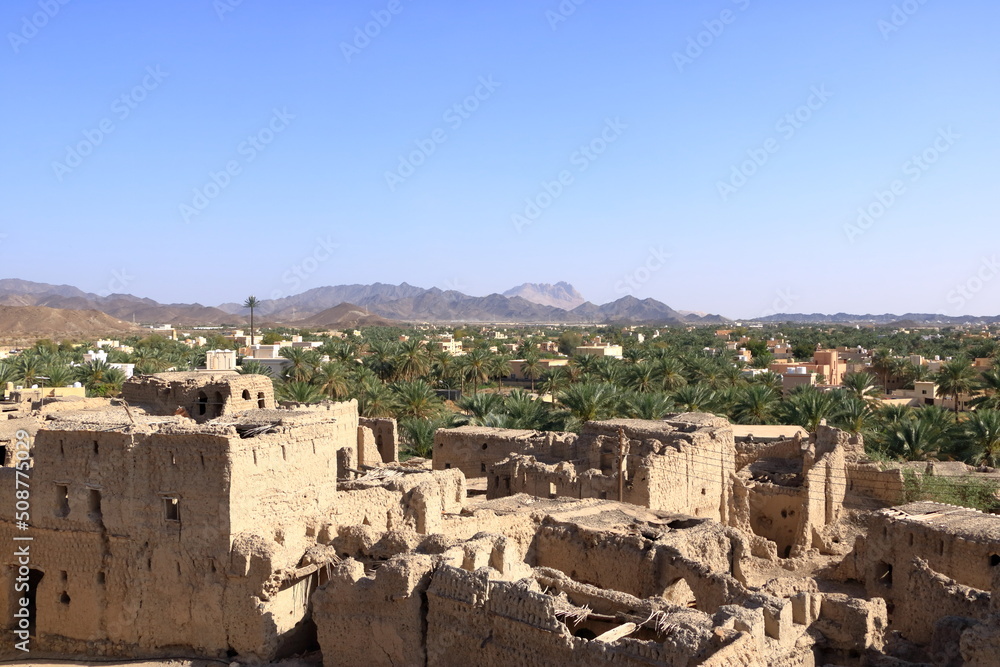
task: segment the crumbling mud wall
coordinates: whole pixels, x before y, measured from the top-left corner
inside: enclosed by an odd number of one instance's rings
[[[576,434],[469,426],[463,426],[452,429],[440,429],[435,433],[433,463],[434,470],[459,469],[468,478],[485,477],[492,466],[514,453],[533,453],[552,461],[569,460],[575,458],[574,446],[577,438]]]
[[[160,415],[173,415],[182,407],[189,416],[199,422],[205,422],[220,416],[253,409],[275,409],[273,385],[269,378],[261,375],[241,374],[234,371],[194,371],[190,372],[170,372],[129,378],[122,386],[122,396],[129,404],[140,406],[149,414]]]
[[[366,418],[359,418],[359,425],[371,431],[374,446],[382,463],[395,463],[399,461],[398,454],[398,431],[396,419],[380,418],[376,419]],[[376,455],[366,453],[365,460],[374,460]]]
[[[336,452],[356,447],[356,404],[348,403],[325,409],[303,411],[253,410],[253,417],[232,422],[199,424],[182,417],[150,417],[121,410],[73,414],[53,421],[35,436],[32,480],[32,576],[37,580],[33,600],[37,650],[124,656],[162,656],[183,647],[197,655],[219,657],[231,652],[268,658],[295,644],[307,612],[309,595],[318,583],[313,573],[298,569],[304,549],[316,541],[317,513],[336,502]],[[0,568],[0,604],[14,605],[12,598],[16,558],[8,554]],[[9,507],[0,511],[0,536],[10,540],[19,532]]]
[[[481,464],[487,476],[487,498],[497,498],[522,493],[543,497],[618,499],[620,489],[622,501],[648,508],[728,521],[731,496],[731,475],[736,471],[733,437],[728,421],[706,415],[677,415],[666,421],[618,420],[587,423],[578,439],[570,444],[565,441],[541,443],[528,432],[516,432],[504,444],[503,451],[520,450],[502,461]],[[619,481],[618,463],[621,444],[619,432],[624,435],[627,448],[623,478]],[[568,448],[576,458],[550,463],[559,448]],[[438,431],[443,441],[447,438],[446,432]]]

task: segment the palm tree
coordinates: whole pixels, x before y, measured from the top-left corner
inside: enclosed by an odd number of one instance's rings
[[[521,366],[521,371],[524,376],[530,380],[531,386],[531,392],[534,393],[535,389],[535,380],[542,375],[542,367],[539,356],[535,352],[531,352],[525,356]]]
[[[539,430],[553,430],[558,426],[557,422],[559,421],[547,403],[541,400],[535,399],[528,393],[519,389],[513,391],[504,398],[502,408],[508,418],[508,428]]]
[[[637,392],[644,393],[655,391],[658,387],[656,367],[651,363],[647,361],[638,361],[630,366],[627,373],[629,386]]]
[[[672,394],[672,398],[678,409],[684,412],[710,412],[714,407],[715,398],[715,393],[708,385],[700,383],[683,385]]]
[[[432,387],[423,380],[403,381],[396,384],[391,387],[395,394],[395,404],[397,408],[397,418],[405,418],[426,419],[438,413],[442,406],[442,402]]]
[[[740,389],[735,400],[733,415],[737,423],[760,425],[773,423],[780,403],[780,395],[769,386],[761,384],[751,384]]]
[[[419,339],[413,338],[399,344],[398,349],[397,374],[403,380],[411,381],[427,374],[430,370],[431,360],[427,349]]]
[[[296,380],[290,380],[279,384],[277,388],[277,395],[279,400],[301,403],[316,403],[322,400],[322,395],[317,387],[309,382]]]
[[[415,456],[423,458],[431,458],[433,451],[434,435],[438,428],[444,427],[444,423],[436,420],[407,418],[400,421],[399,426],[404,441]]]
[[[635,392],[627,400],[628,411],[631,416],[639,419],[654,420],[662,420],[664,416],[674,411],[674,402],[667,393],[655,391],[651,392]]]
[[[676,390],[688,383],[684,375],[684,368],[682,363],[677,359],[673,357],[659,357],[654,362],[654,367],[661,386],[664,391],[671,392]]]
[[[312,379],[322,394],[334,400],[341,400],[349,394],[349,383],[348,372],[344,365],[338,362],[331,361],[322,364],[316,368],[314,377]]]
[[[236,368],[237,372],[241,374],[247,374],[264,375],[270,377],[273,375],[271,369],[260,362],[252,359],[244,359],[239,367]]]
[[[891,350],[884,348],[878,348],[873,352],[871,366],[874,371],[881,376],[883,390],[888,391],[888,378],[892,370],[893,360]]]
[[[994,467],[1000,466],[1000,411],[993,409],[976,410],[963,425],[964,435],[963,439],[971,457],[976,463],[984,464]]]
[[[861,399],[853,394],[846,394],[844,398],[840,403],[840,409],[832,420],[834,425],[854,435],[864,435],[871,432],[876,422],[875,412],[869,402]]]
[[[387,382],[393,379],[397,373],[396,362],[397,364],[396,344],[390,341],[373,341],[369,347],[369,354],[365,360],[366,365],[377,374],[383,382]]]
[[[461,358],[466,378],[473,383],[473,394],[478,393],[478,387],[479,383],[488,381],[492,367],[492,356],[489,351],[481,348],[477,348]]]
[[[394,393],[380,380],[376,379],[363,382],[357,395],[359,406],[359,414],[366,418],[388,418],[394,416]]]
[[[940,451],[943,442],[939,433],[927,423],[915,419],[900,423],[894,430],[888,433],[887,444],[888,450],[895,455],[910,460],[926,460],[934,456]]]
[[[259,306],[259,302],[256,297],[251,295],[243,302],[243,307],[250,309],[250,321],[251,343],[252,347],[255,343],[255,334],[254,315],[255,309]]]
[[[306,348],[294,347],[282,347],[279,352],[279,356],[290,361],[290,363],[284,371],[285,378],[294,382],[304,382],[308,381],[313,373],[315,367],[319,362],[319,356],[314,350]]]
[[[606,383],[586,382],[572,385],[558,395],[559,402],[578,420],[582,423],[589,421],[608,419],[614,415],[619,399],[617,387]]]
[[[815,433],[823,420],[830,419],[836,414],[837,407],[833,394],[819,391],[809,386],[805,386],[792,392],[788,397],[783,406],[785,418],[789,423],[801,426],[811,433]]]
[[[977,383],[976,388],[983,393],[970,401],[970,405],[978,409],[988,409],[995,410],[1000,409],[1000,369],[995,367],[985,372],[984,372]]]
[[[863,401],[872,401],[878,398],[881,393],[874,376],[868,373],[850,373],[844,376],[842,384],[847,393],[854,396]]]
[[[473,394],[459,400],[457,404],[460,409],[467,413],[465,420],[468,423],[475,425],[483,425],[489,416],[502,412],[504,409],[504,399],[503,395],[496,393],[486,393],[482,394]]]
[[[48,378],[45,382],[44,386],[49,387],[64,387],[74,382],[74,371],[68,366],[60,364],[48,367],[44,371],[45,376]]]
[[[939,390],[944,395],[954,397],[954,410],[957,414],[960,410],[960,395],[969,393],[975,389],[977,377],[976,372],[969,361],[963,356],[943,364],[935,379]]]

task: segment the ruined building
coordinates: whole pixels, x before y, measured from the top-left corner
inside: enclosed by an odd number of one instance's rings
[[[425,461],[398,463],[394,421],[358,419],[356,402],[275,408],[269,382],[214,372],[138,378],[129,386],[127,406],[49,414],[34,436],[30,578],[33,651],[62,656],[168,657],[196,655],[251,664],[318,649],[325,665],[623,665],[811,667],[815,665],[995,665],[1000,646],[1000,608],[994,594],[1000,569],[1000,517],[933,503],[901,504],[901,473],[865,460],[862,442],[834,429],[761,440],[735,436],[727,420],[703,414],[676,414],[661,422],[626,420],[587,423],[580,434],[462,428],[437,432],[432,471]],[[6,606],[16,608],[17,557],[8,554],[1,569]],[[21,535],[10,507],[0,507],[0,541]],[[0,469],[12,489],[14,470]]]

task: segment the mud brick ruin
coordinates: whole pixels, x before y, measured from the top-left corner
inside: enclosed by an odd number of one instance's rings
[[[704,414],[677,414],[659,422],[628,420],[586,423],[579,434],[468,427],[437,431],[433,459],[399,462],[395,421],[359,419],[355,402],[276,407],[268,379],[215,371],[137,377],[125,384],[123,403],[80,404],[19,414],[0,430],[1,440],[14,425],[33,434],[30,596],[33,656],[140,658],[199,656],[254,664],[319,649],[325,665],[614,665],[725,666],[998,665],[1000,637],[1000,517],[928,501],[905,504],[903,472],[865,459],[863,443],[831,427],[786,438],[735,437],[728,420]],[[2,559],[2,605],[15,610],[18,561],[9,548]],[[0,541],[10,545],[19,531],[11,503],[0,505]],[[15,635],[6,632],[1,647],[12,658]],[[15,488],[9,456],[1,484]]]

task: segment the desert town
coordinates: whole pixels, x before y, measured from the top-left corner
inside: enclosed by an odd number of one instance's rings
[[[3,424],[5,488],[14,488],[17,473],[30,468],[31,524],[26,531],[11,506],[0,507],[0,541],[31,535],[29,564],[8,550],[1,588],[14,625],[4,636],[4,655],[14,657],[19,636],[32,639],[32,656],[168,659],[201,657],[254,665],[318,651],[325,665],[551,664],[692,665],[995,665],[1000,639],[1000,609],[991,594],[1000,581],[1000,516],[928,501],[906,502],[905,470],[870,460],[859,437],[821,423],[813,433],[797,426],[742,426],[706,413],[676,413],[659,420],[619,419],[586,422],[577,434],[467,425],[435,432],[433,458],[399,461],[396,420],[359,417],[357,401],[304,404],[276,400],[270,378],[207,369],[136,376],[123,383],[120,398],[57,397],[22,401]],[[926,464],[921,476],[950,475],[949,464]],[[18,577],[31,581],[30,594],[15,593]]]

